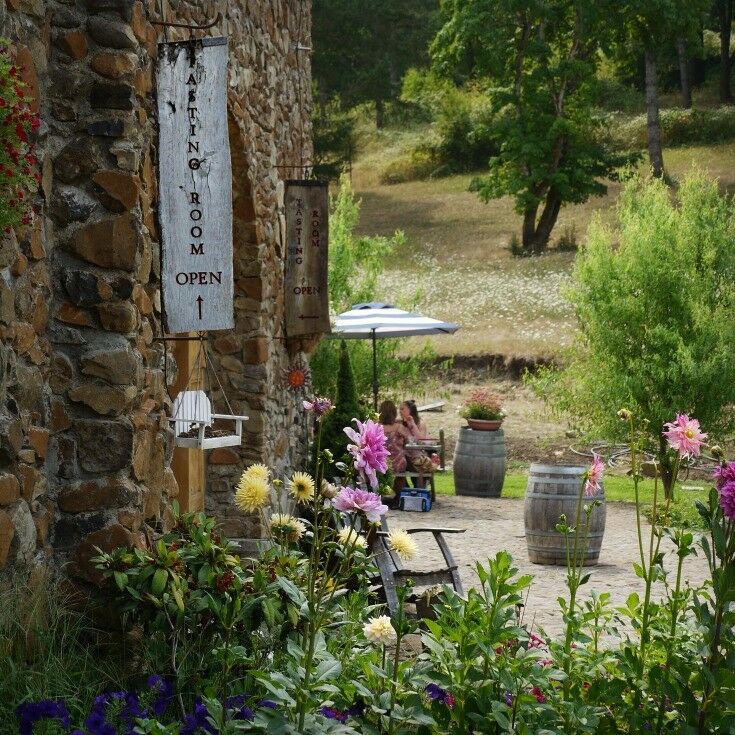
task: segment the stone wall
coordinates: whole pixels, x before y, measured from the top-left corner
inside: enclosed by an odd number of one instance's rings
[[[5,238],[0,253],[0,570],[44,568],[50,564],[88,582],[98,579],[88,560],[92,548],[146,543],[170,523],[170,501],[179,491],[170,464],[174,444],[164,414],[170,406],[164,375],[175,376],[175,368],[161,341],[160,257],[155,205],[157,197],[154,104],[154,63],[162,29],[151,24],[162,4],[135,0],[0,0],[0,32],[12,41],[42,118],[38,142],[42,179],[34,224]],[[236,330],[212,335],[213,356],[233,410],[251,416],[242,448],[214,450],[208,458],[206,509],[218,515],[228,535],[249,538],[260,536],[261,529],[232,506],[232,488],[245,463],[258,459],[286,471],[303,458],[303,428],[296,396],[285,394],[282,372],[304,344],[288,344],[283,333],[283,182],[303,160],[310,160],[310,81],[308,56],[294,45],[310,46],[310,8],[299,0],[232,0],[217,5],[225,17],[208,35],[230,35],[229,125],[233,163]],[[162,2],[169,21],[201,21],[215,2]],[[170,31],[170,40],[188,37],[187,31]],[[214,407],[223,408],[215,390]]]

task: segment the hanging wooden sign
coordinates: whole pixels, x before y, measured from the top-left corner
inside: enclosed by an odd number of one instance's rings
[[[162,242],[162,290],[166,325],[169,333],[229,329],[233,328],[232,181],[227,119],[227,81],[228,47],[226,38],[207,38],[184,42],[160,44],[157,75],[159,138],[159,212]]]
[[[286,336],[296,336],[331,331],[329,316],[328,271],[328,183],[319,181],[286,181],[285,198],[286,232],[287,242],[285,283],[286,327]]]

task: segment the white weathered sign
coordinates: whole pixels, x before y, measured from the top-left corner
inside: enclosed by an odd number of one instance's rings
[[[326,182],[307,180],[286,182],[285,203],[287,250],[285,286],[286,308],[286,336],[294,336],[330,332],[328,280],[328,186]]]
[[[227,79],[228,47],[226,38],[208,38],[178,43],[160,44],[157,77],[159,136],[159,212],[163,251],[161,276],[165,317],[168,333],[228,329],[233,327],[232,185],[227,118]]]

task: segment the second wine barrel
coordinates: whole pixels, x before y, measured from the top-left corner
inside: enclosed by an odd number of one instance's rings
[[[503,431],[475,431],[467,427],[461,427],[454,455],[453,468],[456,495],[464,495],[486,497],[500,497],[506,470],[506,456]]]
[[[567,565],[567,549],[564,535],[555,529],[561,515],[565,515],[569,526],[576,526],[576,514],[581,484],[587,468],[583,467],[531,464],[525,499],[525,532],[529,559],[532,563],[550,565]],[[605,528],[606,514],[604,491],[602,484],[596,496],[583,499],[583,505],[590,505],[595,499],[602,500],[602,505],[592,510],[584,560],[584,565],[595,565],[598,561]],[[582,509],[580,523],[586,524],[586,515]],[[580,525],[580,540],[584,529]]]

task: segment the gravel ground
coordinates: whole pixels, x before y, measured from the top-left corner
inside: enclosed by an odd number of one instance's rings
[[[556,597],[566,594],[564,567],[534,565],[529,561],[526,549],[523,518],[524,502],[517,499],[440,496],[430,513],[390,512],[388,518],[391,527],[447,527],[467,529],[464,534],[445,535],[466,588],[478,583],[475,566],[504,549],[510,552],[521,574],[533,574],[535,578],[530,590],[525,613],[525,621],[551,634],[558,634],[563,626]],[[622,604],[632,591],[643,593],[643,582],[634,575],[632,563],[638,559],[634,505],[625,503],[608,503],[606,529],[598,566],[586,568],[593,574],[591,580],[582,590],[588,595],[591,590],[611,593],[613,604]],[[417,569],[437,567],[443,559],[430,534],[421,534],[415,537],[420,546],[421,558],[407,566]],[[700,556],[690,556],[684,562],[684,579],[698,586],[708,575],[707,562]],[[665,559],[666,568],[672,570],[676,560],[673,554],[667,553]],[[668,552],[674,547],[665,539],[661,548]],[[651,527],[644,522],[644,539]],[[655,591],[661,595],[660,587]]]

